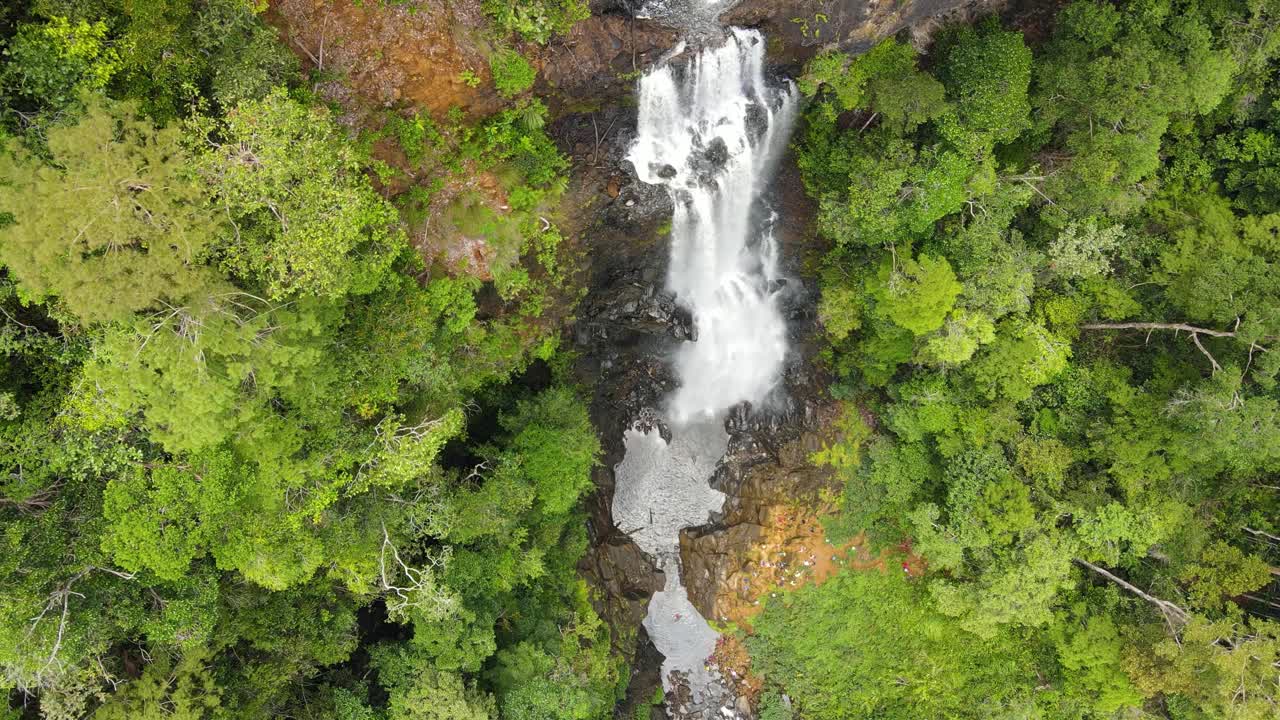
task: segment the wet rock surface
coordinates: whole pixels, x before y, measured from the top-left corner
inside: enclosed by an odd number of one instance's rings
[[[678,384],[668,359],[679,342],[693,339],[691,318],[666,290],[671,202],[664,188],[641,183],[624,157],[635,133],[634,109],[614,105],[599,112],[565,116],[548,130],[577,164],[568,198],[579,209],[569,221],[586,248],[584,283],[589,289],[579,306],[571,340],[580,357],[576,373],[594,389],[592,413],[606,452],[595,474],[596,491],[589,501],[591,549],[579,568],[600,592],[599,608],[614,627],[625,633],[640,627],[650,595],[663,587],[664,577],[626,534],[616,528],[610,512],[615,484],[613,469],[623,458],[622,436],[627,428],[654,429],[670,438],[661,420],[660,403]],[[771,211],[778,214],[775,232],[786,282],[776,283],[793,350],[785,365],[782,386],[763,408],[736,407],[725,425],[732,438],[730,448],[714,477],[714,487],[732,495],[715,523],[686,534],[682,555],[693,563],[685,574],[691,599],[700,609],[713,607],[717,580],[730,572],[733,556],[748,550],[753,540],[749,516],[766,517],[752,508],[780,497],[791,497],[791,478],[778,476],[768,485],[749,479],[751,468],[777,462],[778,452],[818,419],[825,380],[818,375],[813,358],[817,289],[805,267],[824,251],[810,229],[814,208],[805,196],[792,160],[787,157],[777,171],[775,191],[765,198]],[[661,660],[640,630],[632,662],[636,669],[629,697],[633,704],[647,702],[658,684]],[[727,680],[723,697],[690,699],[682,716],[677,705],[667,704],[674,717],[699,718],[705,709],[720,718],[720,707],[738,713],[738,702]]]
[[[656,430],[670,438],[661,420],[660,403],[676,386],[674,371],[666,360],[679,342],[692,339],[690,316],[664,290],[669,248],[665,228],[672,210],[665,191],[640,183],[622,157],[631,140],[630,133],[635,117],[617,119],[615,130],[598,148],[589,116],[564,117],[551,131],[585,165],[570,193],[593,209],[590,224],[581,229],[588,246],[588,293],[580,304],[573,336],[574,347],[581,353],[577,371],[594,386],[592,412],[606,450],[595,476],[597,490],[589,502],[592,549],[579,567],[600,591],[604,615],[620,630],[640,627],[650,595],[663,587],[664,577],[626,534],[615,528],[610,511],[615,482],[613,469],[623,458],[622,436],[626,429]],[[779,218],[775,231],[787,280],[773,288],[788,319],[792,352],[786,363],[780,389],[763,408],[736,407],[725,424],[731,436],[729,451],[714,476],[713,486],[731,496],[712,524],[684,533],[681,549],[691,601],[705,614],[714,610],[716,590],[758,538],[758,523],[767,522],[767,506],[794,497],[797,486],[818,483],[805,475],[808,447],[795,443],[823,416],[825,380],[813,361],[817,290],[804,268],[825,249],[817,244],[810,227],[814,208],[804,195],[793,162],[788,157],[779,169],[776,192],[766,199]],[[727,708],[737,717],[748,718],[729,678],[702,697],[666,705],[673,718],[726,718],[720,711]],[[661,659],[641,632],[633,663],[635,673],[629,697],[632,704],[647,702],[658,684]],[[777,467],[782,456],[789,470],[768,473],[752,469]]]
[[[935,30],[948,22],[966,20],[1003,9],[1009,0],[822,0],[742,0],[719,17],[724,24],[757,27],[769,37],[773,60],[781,64],[797,67],[820,51],[833,46],[845,51],[863,52],[881,40],[909,27],[916,44],[924,45]]]
[[[711,671],[716,680],[701,691],[692,690],[687,679],[678,672],[673,672],[671,676],[672,690],[666,699],[665,706],[671,720],[741,720],[752,716],[749,704],[742,707],[743,712],[739,711],[740,704],[732,682],[728,679],[715,667]]]
[[[774,183],[775,192],[768,198],[779,219],[775,227],[787,283],[776,289],[788,324],[790,349],[779,388],[761,408],[742,404],[732,409],[725,423],[730,437],[728,449],[710,485],[727,495],[726,503],[710,524],[684,532],[681,539],[681,557],[691,602],[708,619],[722,621],[726,613],[716,603],[719,590],[741,569],[752,549],[758,544],[773,521],[773,512],[777,507],[813,499],[831,480],[829,471],[813,466],[808,457],[821,447],[837,408],[826,392],[830,380],[815,357],[818,346],[816,308],[818,297],[817,282],[810,271],[827,246],[816,238],[812,225],[815,209],[804,193],[792,158],[784,158]]]
[[[617,101],[633,93],[636,75],[651,65],[677,43],[679,34],[676,29],[632,17],[625,3],[595,3],[591,17],[576,24],[567,35],[557,38],[539,52],[539,75],[535,91],[543,98],[554,115],[576,112],[589,105],[597,106]]]

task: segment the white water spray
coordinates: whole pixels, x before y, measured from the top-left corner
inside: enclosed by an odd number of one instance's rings
[[[672,419],[677,422],[712,416],[742,401],[760,402],[774,386],[787,349],[785,324],[769,288],[778,277],[772,232],[758,232],[760,223],[751,213],[789,132],[795,105],[791,87],[771,88],[764,79],[764,38],[754,31],[735,29],[724,46],[701,51],[680,74],[672,65],[663,65],[641,78],[639,96],[639,136],[629,155],[642,181],[668,186],[675,204],[668,286],[694,315],[697,341],[683,345],[675,360],[682,386],[671,400]]]
[[[694,694],[713,685],[705,665],[718,636],[691,605],[680,577],[679,530],[702,524],[723,505],[725,496],[707,485],[727,446],[725,411],[743,401],[760,405],[777,385],[787,350],[786,327],[773,292],[779,280],[770,218],[761,217],[759,198],[790,133],[797,100],[791,83],[767,83],[764,71],[764,39],[758,32],[734,28],[722,46],[703,49],[682,68],[665,62],[640,80],[638,138],[628,154],[642,182],[666,185],[674,202],[668,286],[693,316],[696,338],[678,348],[674,361],[680,383],[665,412],[673,439],[667,444],[656,432],[627,431],[625,459],[616,468],[617,484],[612,508],[614,519],[667,574],[666,587],[652,598],[644,626],[664,658],[664,685],[672,671],[687,672]]]

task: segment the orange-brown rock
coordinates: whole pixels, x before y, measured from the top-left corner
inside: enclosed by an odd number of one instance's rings
[[[455,105],[476,116],[498,110],[504,103],[493,90],[486,53],[487,41],[479,34],[486,24],[478,0],[419,0],[410,6],[371,1],[363,3],[329,0],[271,0],[267,19],[278,28],[284,41],[299,55],[308,67],[320,70],[333,79],[320,81],[318,90],[353,114],[363,108],[408,103],[427,111],[438,120]],[[468,72],[477,79],[468,83]]]

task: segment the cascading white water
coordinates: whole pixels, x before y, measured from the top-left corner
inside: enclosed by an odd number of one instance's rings
[[[675,202],[668,286],[694,315],[697,341],[682,346],[675,360],[682,387],[671,400],[671,415],[676,422],[713,415],[742,401],[760,401],[774,385],[786,351],[786,325],[769,291],[777,272],[772,233],[760,232],[751,212],[790,129],[795,104],[790,86],[771,88],[764,77],[764,39],[755,31],[735,29],[723,47],[704,50],[681,72],[667,64],[644,76],[640,81],[639,136],[629,155],[642,181],[667,185]]]
[[[777,284],[776,249],[769,223],[758,210],[760,196],[789,134],[797,102],[791,83],[768,83],[764,71],[764,40],[758,32],[734,28],[721,46],[704,48],[682,67],[665,62],[640,80],[638,137],[628,154],[642,182],[666,185],[674,202],[668,287],[693,315],[696,338],[678,348],[674,361],[680,383],[664,412],[673,437],[668,444],[655,431],[630,430],[625,435],[626,454],[617,467],[613,518],[666,573],[666,588],[652,597],[644,626],[664,658],[664,684],[673,670],[687,673],[694,695],[713,684],[705,665],[718,637],[690,603],[680,577],[679,531],[703,523],[724,503],[725,496],[707,485],[730,439],[724,428],[725,411],[742,402],[761,404],[777,384],[787,350],[786,327],[772,290]]]

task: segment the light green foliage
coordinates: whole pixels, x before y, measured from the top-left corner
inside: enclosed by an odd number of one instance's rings
[[[452,275],[410,249],[398,210],[373,189],[369,156],[323,109],[279,87],[297,63],[244,0],[104,0],[84,3],[39,0],[18,43],[5,43],[23,62],[4,66],[0,102],[6,133],[21,119],[26,135],[8,141],[0,162],[0,605],[0,686],[34,693],[45,720],[81,718],[497,718],[499,702],[555,718],[567,696],[576,718],[600,718],[611,709],[622,672],[612,641],[573,574],[587,543],[578,505],[600,450],[582,402],[560,384],[537,396],[503,383],[535,357],[551,359],[559,321],[539,318],[574,275],[557,250],[561,237],[551,224],[568,164],[542,130],[547,110],[532,99],[468,128],[399,114],[387,126],[431,194],[453,173],[491,173],[502,184],[511,247],[493,276],[502,303],[477,309],[478,278]],[[487,671],[499,650],[532,647],[551,670],[500,689]],[[374,637],[384,638],[402,664],[380,663],[374,689],[365,658]],[[476,398],[490,419],[467,422]],[[473,474],[457,469],[473,456],[486,463]],[[46,84],[43,98],[24,95],[37,79]]]
[[[229,503],[230,480],[225,459],[221,462],[201,463],[193,467],[153,466],[149,472],[137,472],[114,478],[104,491],[103,516],[111,528],[104,538],[103,550],[115,557],[122,567],[131,571],[150,570],[162,579],[177,582],[185,576],[191,561],[202,555],[220,524],[219,517]]]
[[[508,162],[523,176],[526,183],[536,190],[555,189],[560,185],[569,166],[568,160],[558,152],[554,143],[542,130],[547,111],[540,101],[535,100],[500,112],[485,121],[470,139],[468,146],[463,148],[464,153],[482,155],[487,165]]]
[[[1154,628],[1126,656],[1127,670],[1140,690],[1149,695],[1164,693],[1171,705],[1202,716],[1230,718],[1234,720],[1263,720],[1274,715],[1274,710],[1280,699],[1276,692],[1274,664],[1280,660],[1280,623],[1257,619],[1244,623],[1193,619],[1178,639],[1160,636],[1158,628]]]
[[[509,413],[499,413],[503,433],[495,444],[481,448],[482,460],[442,499],[438,520],[431,524],[426,516],[413,519],[424,534],[448,541],[453,549],[443,561],[422,553],[401,552],[410,567],[436,569],[413,571],[450,598],[416,598],[413,594],[395,617],[413,625],[411,648],[394,656],[419,668],[434,668],[444,673],[476,672],[497,649],[495,669],[488,674],[505,717],[596,719],[612,707],[619,670],[610,650],[609,633],[592,610],[585,586],[575,579],[573,568],[586,542],[573,507],[587,488],[600,449],[581,402],[566,388],[555,388],[516,403]],[[395,698],[401,680],[386,683]]]
[[[760,701],[759,712],[759,720],[793,720],[794,712],[788,701],[783,701],[780,694],[771,692],[763,695]]]
[[[1085,511],[1079,511],[1077,517],[1077,537],[1082,545],[1081,554],[1090,560],[1112,566],[1119,564],[1124,557],[1143,557],[1154,547],[1166,540],[1179,523],[1185,521],[1186,508],[1173,501],[1158,502],[1152,499],[1150,505],[1136,504],[1132,507],[1113,502]]]
[[[1036,663],[1025,647],[1009,634],[986,640],[954,632],[947,619],[931,609],[927,594],[900,572],[845,572],[819,587],[806,588],[771,601],[755,625],[757,633],[748,639],[755,669],[782,687],[798,706],[799,716],[836,720],[857,718],[988,717],[1030,711],[1036,678]]]
[[[1009,226],[1035,194],[1024,185],[1001,185],[993,194],[983,198],[973,206],[973,212],[962,212],[944,220],[942,228],[934,236],[938,251],[943,251],[965,286],[959,303],[964,307],[987,314],[994,320],[1011,313],[1025,312],[1029,309],[1036,282],[1034,271],[1037,261],[1022,232]]]
[[[1117,225],[1101,228],[1091,219],[1083,223],[1073,222],[1061,231],[1049,246],[1050,267],[1053,272],[1066,278],[1087,278],[1107,274],[1111,268],[1111,255],[1125,236],[1124,226]]]
[[[205,652],[191,652],[176,661],[165,656],[146,666],[141,677],[128,683],[92,714],[93,720],[199,720],[216,717],[220,701],[217,685],[204,665],[209,659]]]
[[[1070,353],[1070,346],[1038,324],[1021,321],[1006,321],[999,326],[996,340],[971,366],[974,379],[991,397],[998,395],[1017,401],[1027,399],[1034,388],[1051,380],[1065,369]]]
[[[811,61],[800,81],[800,89],[807,95],[816,95],[824,86],[831,89],[840,110],[864,110],[883,115],[886,122],[895,127],[910,130],[940,114],[945,107],[943,86],[931,76],[916,69],[916,55],[912,46],[889,39],[877,45],[868,52],[853,59],[836,52],[824,53]]]
[[[0,72],[0,86],[5,94],[15,96],[28,105],[45,106],[60,109],[74,103],[83,92],[103,89],[121,66],[120,56],[107,40],[108,28],[104,22],[89,22],[83,19],[72,21],[58,15],[41,24],[23,24],[3,52],[5,63]]]
[[[1043,717],[1261,718],[1275,713],[1274,629],[1262,608],[1277,562],[1273,546],[1251,542],[1276,533],[1277,496],[1256,481],[1280,470],[1274,342],[1280,335],[1276,207],[1263,190],[1273,183],[1271,70],[1260,80],[1257,53],[1274,54],[1274,11],[1258,5],[1167,0],[1110,3],[1082,1],[1065,8],[1048,42],[1031,55],[1018,35],[994,22],[943,32],[929,70],[947,90],[938,110],[900,124],[878,115],[868,67],[904,79],[917,70],[909,52],[885,44],[856,60],[828,52],[808,66],[803,89],[814,97],[798,149],[805,187],[819,205],[818,230],[836,244],[823,265],[820,315],[841,392],[857,398],[874,431],[823,451],[843,459],[841,512],[827,526],[841,540],[865,529],[874,547],[910,548],[917,609],[937,625],[900,610],[864,627],[885,597],[880,576],[859,574],[772,601],[759,621],[755,658],[771,686],[798,700],[802,717]],[[964,692],[913,677],[922,665],[938,674],[987,648],[1029,654],[992,679],[982,699],[937,705]],[[902,668],[890,663],[926,642],[961,642],[964,648]],[[842,601],[817,602],[841,581],[861,587]]]
[[[511,2],[504,0],[483,0],[482,7],[498,29],[507,33],[517,33],[528,40],[546,45],[553,36],[568,33],[575,23],[590,16],[590,11],[585,0],[525,0],[521,2]]]
[[[1063,613],[1051,631],[1058,657],[1071,692],[1080,693],[1083,701],[1097,713],[1105,715],[1122,709],[1140,706],[1143,698],[1124,673],[1123,662],[1124,641],[1111,617],[1104,615],[1088,615],[1085,606],[1081,604],[1074,607],[1070,613]]]
[[[952,37],[950,49],[957,57],[953,73],[939,80],[918,69],[911,48],[889,40],[854,60],[835,53],[822,54],[808,65],[802,88],[820,99],[809,113],[798,159],[807,188],[819,200],[818,227],[839,246],[828,256],[820,315],[830,336],[849,355],[836,361],[842,373],[856,369],[870,384],[885,385],[906,361],[941,367],[958,367],[995,339],[995,319],[1013,310],[1027,310],[1033,279],[1031,257],[1007,225],[1030,196],[1030,191],[1004,188],[996,180],[994,143],[1012,139],[1026,124],[1029,56],[1018,35],[989,28]],[[858,128],[841,131],[840,113],[852,110],[872,113]],[[892,246],[892,258],[867,258],[876,246]],[[936,233],[946,245],[919,247]],[[858,267],[870,264],[881,269],[873,275]],[[969,211],[957,221],[947,219],[966,207]],[[919,102],[905,103],[906,94]]]
[[[947,142],[916,148],[909,142],[911,135],[934,129],[936,124],[954,129],[954,110],[944,101],[941,83],[913,68],[914,57],[909,48],[887,40],[867,55],[852,61],[846,73],[843,55],[821,55],[810,64],[804,87],[810,92],[822,92],[822,99],[808,115],[810,125],[798,157],[807,185],[820,199],[819,223],[821,231],[841,244],[860,245],[896,244],[904,238],[926,235],[935,222],[957,209],[971,195],[990,191],[990,147],[983,151],[980,137],[976,146],[966,131],[948,132]],[[875,112],[858,132],[837,133],[835,119],[840,112],[865,108]],[[884,120],[871,130],[866,129],[884,111]],[[904,92],[912,93],[909,103]]]
[[[262,285],[271,300],[281,300],[297,292],[330,297],[373,291],[405,243],[394,209],[375,193],[361,174],[360,159],[321,110],[306,107],[278,89],[263,100],[243,103],[230,114],[199,159],[200,172],[217,194],[217,201],[235,225],[217,248],[223,266],[235,275]]]
[[[1256,555],[1245,555],[1241,550],[1220,541],[1211,544],[1202,551],[1199,561],[1184,568],[1182,578],[1189,583],[1189,593],[1195,605],[1209,609],[1222,608],[1225,599],[1259,590],[1271,581],[1270,566]]]
[[[331,717],[335,720],[380,720],[384,716],[379,711],[372,708],[360,697],[353,692],[344,688],[332,688],[333,709]]]
[[[182,303],[189,295],[209,293],[219,286],[216,278],[200,266],[201,257],[221,228],[220,219],[204,206],[204,189],[187,175],[177,129],[158,130],[128,107],[95,102],[77,125],[52,128],[47,136],[51,163],[42,162],[25,150],[14,148],[0,156],[0,206],[14,213],[15,223],[0,227],[0,258],[18,281],[22,296],[36,302],[55,296],[73,317],[84,323],[111,321],[166,303]]]
[[[248,435],[242,439],[250,444],[272,430],[269,405],[278,398],[319,414],[327,412],[315,395],[316,383],[332,382],[333,368],[325,366],[325,344],[332,341],[333,309],[311,301],[275,310],[255,308],[247,296],[237,305],[237,295],[229,292],[230,297],[208,300],[192,308],[178,307],[112,330],[104,337],[87,374],[104,395],[100,401],[123,412],[142,410],[149,430],[173,452],[207,450],[231,435],[257,426],[259,436]]]
[[[976,582],[964,583],[938,579],[931,584],[931,590],[939,612],[957,619],[959,628],[980,638],[994,638],[1007,626],[1034,628],[1045,626],[1052,620],[1054,605],[1065,591],[1073,586],[1076,580],[1071,562],[1074,549],[1070,541],[1060,536],[1039,535],[1015,549],[998,555],[999,559],[983,569]],[[923,541],[920,548],[924,551],[927,546]]]
[[[494,720],[497,716],[492,698],[477,690],[458,674],[434,670],[420,665],[421,659],[414,655],[396,651],[389,647],[376,648],[374,658],[379,674],[379,682],[391,690],[387,713],[388,720]]]
[[[501,96],[508,98],[512,98],[528,90],[533,86],[536,76],[536,70],[518,51],[507,48],[503,48],[490,55],[490,67],[495,87]]]
[[[961,290],[954,273],[945,258],[922,255],[915,259],[905,257],[883,263],[874,282],[868,282],[868,293],[876,302],[875,313],[919,336],[941,327]]]
[[[994,326],[990,318],[980,313],[956,309],[951,312],[939,332],[929,337],[920,348],[917,354],[918,360],[927,365],[950,366],[958,366],[971,358],[980,346],[991,342],[995,337]]]
[[[516,413],[503,419],[503,426],[513,434],[507,451],[517,457],[522,471],[533,481],[544,512],[551,515],[560,515],[571,511],[578,497],[588,489],[590,472],[600,453],[600,447],[582,403],[566,388],[557,388],[518,406]]]
[[[834,285],[824,290],[818,308],[819,317],[826,335],[836,342],[844,340],[854,332],[862,327],[863,320],[865,297],[861,288],[845,285]]]
[[[924,487],[937,478],[938,472],[924,447],[917,444],[896,444],[888,440],[880,439],[869,446],[863,465],[846,473],[844,518],[855,528],[865,528],[890,537],[896,526],[912,507]]]
[[[1234,324],[1237,317],[1242,320],[1243,337],[1251,338],[1280,332],[1280,313],[1273,310],[1280,291],[1274,280],[1275,263],[1280,262],[1280,244],[1275,240],[1280,216],[1270,215],[1237,217],[1230,209],[1228,200],[1218,195],[1201,195],[1177,199],[1176,204],[1154,202],[1150,214],[1169,228],[1168,238],[1160,247],[1159,263],[1152,274],[1168,285],[1172,305],[1187,317],[1214,324]]]

